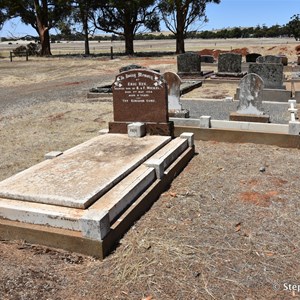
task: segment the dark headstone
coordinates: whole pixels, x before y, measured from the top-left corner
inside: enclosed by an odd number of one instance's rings
[[[288,57],[285,55],[279,55],[279,56],[281,59],[281,63],[285,66],[289,65],[288,64]]]
[[[264,87],[267,89],[283,89],[283,65],[280,63],[257,63],[253,64],[250,64],[248,73],[254,73],[258,75],[262,78],[264,83]]]
[[[265,56],[261,56],[257,58],[256,62],[259,63],[273,63],[277,64],[281,63],[281,58],[278,56],[271,55],[267,55]]]
[[[146,123],[146,131],[150,134],[156,134],[173,135],[172,130],[172,126],[169,121],[168,116],[168,108],[167,89],[166,84],[163,78],[159,73],[145,69],[136,69],[120,73],[116,78],[113,84],[113,110],[114,122],[110,122],[109,127],[109,131],[112,132],[127,133],[127,124],[134,122],[142,122]]]
[[[214,63],[214,57],[211,55],[201,55],[201,62],[208,63]]]
[[[230,53],[223,53],[219,55],[218,64],[218,73],[241,73],[242,54]]]
[[[177,56],[177,62],[178,74],[192,74],[190,75],[199,74],[200,76],[201,72],[201,57],[199,54],[191,52],[186,52],[188,53],[181,54]]]
[[[251,62],[255,63],[257,59],[257,58],[261,56],[261,54],[255,53],[249,53],[251,54],[247,54],[246,57],[246,62]]]

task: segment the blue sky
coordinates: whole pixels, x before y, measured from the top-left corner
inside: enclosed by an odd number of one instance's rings
[[[206,12],[209,22],[199,27],[196,24],[193,29],[207,30],[224,28],[229,27],[239,27],[237,26],[245,27],[261,25],[271,26],[276,24],[283,25],[289,22],[290,18],[295,14],[300,14],[300,0],[221,0],[221,4],[208,4],[207,7]],[[4,37],[7,36],[23,36],[27,34],[36,35],[35,30],[22,24],[20,20],[15,20],[6,23],[0,32],[0,36]]]

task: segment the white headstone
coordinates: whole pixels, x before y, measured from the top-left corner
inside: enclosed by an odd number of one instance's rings
[[[243,114],[262,115],[265,113],[261,110],[262,102],[262,92],[264,87],[264,83],[261,77],[254,73],[250,73],[242,78],[240,82],[240,88],[239,103],[237,113]]]
[[[176,73],[170,72],[165,72],[163,76],[167,84],[168,88],[168,107],[169,111],[175,111],[182,110],[182,105],[180,102],[180,88],[181,82],[182,82],[180,78]]]

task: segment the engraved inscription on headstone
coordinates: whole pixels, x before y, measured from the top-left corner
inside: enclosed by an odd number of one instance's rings
[[[140,69],[136,70],[131,70],[118,74],[113,85],[113,106],[114,122],[149,122],[164,123],[168,122],[168,112],[167,91],[166,84],[163,78],[159,73],[145,69]]]
[[[264,83],[261,77],[256,74],[250,73],[242,78],[240,82],[240,87],[239,104],[238,108],[237,113],[244,114],[263,115],[265,113],[261,110],[262,104],[262,92],[264,87]]]

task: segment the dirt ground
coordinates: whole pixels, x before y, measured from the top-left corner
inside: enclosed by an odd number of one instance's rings
[[[196,141],[196,154],[185,169],[145,215],[129,230],[113,253],[102,261],[89,257],[55,249],[29,244],[24,241],[10,241],[0,240],[0,299],[134,299],[141,300],[168,299],[300,299],[300,210],[299,197],[300,191],[299,150],[251,144],[236,144]],[[1,90],[0,109],[0,181],[42,160],[45,153],[55,150],[65,150],[96,135],[99,129],[106,128],[108,121],[112,119],[112,103],[87,100],[86,96],[88,89],[96,85],[111,82],[121,66],[133,63],[168,71],[176,71],[176,57],[171,56],[159,58],[144,58],[124,57],[111,61],[105,58],[62,58],[34,59],[28,63],[20,59],[11,64],[7,58],[0,59],[0,86]],[[275,44],[267,48],[282,46]]]

